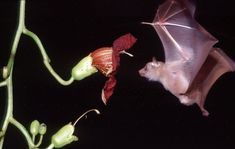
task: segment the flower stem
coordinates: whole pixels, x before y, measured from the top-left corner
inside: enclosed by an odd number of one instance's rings
[[[28,132],[26,128],[20,123],[15,119],[12,117],[10,117],[9,120],[9,122],[18,128],[25,137],[27,141],[29,148],[33,148],[34,146],[34,144],[31,138],[31,137]]]
[[[7,84],[7,82],[6,81],[2,81],[1,83],[0,81],[0,87],[6,86]]]
[[[49,63],[49,59],[43,46],[39,38],[32,32],[26,29],[25,24],[25,5],[26,1],[24,0],[20,0],[18,24],[17,28],[13,42],[11,49],[10,57],[9,58],[6,67],[4,67],[4,71],[3,75],[4,81],[0,82],[0,87],[6,86],[7,88],[7,95],[6,108],[5,112],[4,117],[1,121],[2,121],[2,124],[0,130],[0,149],[3,149],[4,137],[8,127],[9,122],[10,123],[17,127],[25,137],[28,143],[29,147],[30,148],[31,148],[35,147],[33,142],[28,132],[23,125],[19,123],[16,119],[13,118],[13,87],[12,76],[14,61],[17,50],[22,33],[23,34],[30,36],[36,43],[39,48],[41,53],[43,57],[44,63],[47,68],[52,75],[57,81],[63,85],[68,85],[72,83],[73,82],[73,78],[72,77],[67,81],[63,80],[54,70]],[[48,147],[53,148],[53,145]]]
[[[68,80],[63,80],[54,70],[50,64],[50,60],[42,43],[38,36],[34,33],[25,28],[24,27],[23,33],[28,36],[32,38],[35,42],[39,49],[42,55],[44,64],[53,77],[61,84],[65,86],[69,85],[75,80],[72,77]]]
[[[35,147],[39,147],[42,143],[43,138],[43,134],[42,136],[41,134],[39,140],[37,144],[35,144]]]
[[[25,10],[25,0],[21,0],[20,2],[19,15],[19,21],[18,26],[14,39],[12,46],[11,51],[10,57],[8,61],[7,67],[5,67],[6,74],[4,75],[6,80],[2,83],[1,82],[1,86],[4,85],[8,86],[7,87],[7,96],[6,109],[6,113],[4,118],[2,122],[3,122],[3,125],[1,127],[0,148],[1,149],[2,149],[4,140],[4,136],[6,132],[9,122],[10,117],[12,117],[13,113],[13,90],[12,79],[12,75],[14,60],[18,45],[24,26]]]
[[[20,38],[22,34],[22,33],[30,37],[34,40],[38,47],[42,55],[44,63],[46,67],[53,77],[61,84],[67,86],[65,85],[70,85],[74,80],[72,77],[68,80],[63,80],[54,70],[51,66],[49,57],[47,55],[46,51],[41,42],[41,41],[38,36],[34,33],[28,30],[25,25],[25,0],[21,0],[20,3],[19,22],[15,37],[11,50],[11,54],[7,65],[7,75],[8,77],[11,69],[12,69],[14,61],[15,56]]]
[[[18,26],[14,40],[13,44],[12,45],[10,57],[6,68],[7,70],[7,76],[9,76],[10,72],[12,69],[14,62],[14,60],[17,49],[19,42],[22,32],[25,27],[25,21],[24,23],[25,17],[25,0],[21,0],[20,2],[19,15],[19,21]]]
[[[3,120],[3,124],[1,128],[1,134],[2,132],[0,139],[0,149],[2,149],[4,140],[4,136],[6,132],[9,122],[10,117],[12,117],[13,109],[13,93],[12,78],[11,73],[10,75],[6,81],[7,83],[7,103],[6,112],[5,116]]]

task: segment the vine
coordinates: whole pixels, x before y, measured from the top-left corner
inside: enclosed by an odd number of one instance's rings
[[[43,58],[44,64],[52,76],[62,85],[66,86],[71,84],[75,80],[71,75],[71,78],[67,80],[62,79],[54,70],[50,64],[50,60],[42,43],[38,36],[34,33],[32,31],[28,30],[25,24],[25,8],[26,0],[20,0],[19,11],[19,15],[18,24],[15,36],[12,44],[10,56],[7,65],[3,67],[2,76],[3,80],[0,83],[0,87],[6,88],[7,92],[7,96],[6,100],[5,114],[2,120],[2,125],[0,129],[0,149],[2,149],[4,143],[5,135],[10,124],[14,126],[22,133],[26,140],[28,145],[28,149],[39,149],[43,139],[44,134],[46,133],[47,129],[46,125],[43,123],[40,124],[37,120],[32,121],[30,126],[30,130],[27,130],[25,126],[24,126],[14,117],[13,90],[13,80],[12,82],[14,63],[15,57],[21,36],[24,35],[28,36],[34,40],[40,51]],[[99,111],[96,109],[92,109],[87,111],[78,118],[74,123],[75,124],[70,123],[64,126],[54,134],[51,138],[51,144],[46,148],[48,149],[57,148],[61,148],[66,145],[78,140],[76,136],[73,135],[76,123],[85,115],[90,112],[95,112],[99,115]],[[40,137],[38,142],[34,141],[37,135]]]

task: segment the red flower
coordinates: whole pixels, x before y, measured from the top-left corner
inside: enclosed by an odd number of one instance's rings
[[[129,54],[124,51],[132,47],[132,45],[136,42],[136,38],[132,35],[130,33],[120,37],[113,42],[113,46],[112,47],[108,47],[100,48],[91,53],[92,61],[92,66],[94,66],[95,67],[107,77],[109,77],[109,80],[107,80],[104,87],[102,91],[102,99],[105,104],[106,104],[111,95],[113,94],[114,88],[116,84],[116,80],[114,76],[116,73],[117,69],[119,66],[120,57],[120,53],[124,53]]]

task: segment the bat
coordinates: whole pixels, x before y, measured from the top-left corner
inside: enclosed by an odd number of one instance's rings
[[[235,62],[230,58],[220,49],[212,46],[219,41],[203,28],[194,18],[195,8],[195,4],[188,0],[167,0],[159,6],[155,17],[153,23],[141,22],[144,24],[152,25],[159,36],[164,48],[165,61],[157,61],[154,57],[152,61],[147,63],[144,68],[140,69],[139,72],[140,76],[144,77],[151,81],[157,81],[161,83],[163,87],[177,97],[182,104],[187,105],[197,104],[204,116],[208,116],[209,112],[204,107],[206,97],[209,91],[212,86],[220,76],[227,72],[234,71],[235,69]]]

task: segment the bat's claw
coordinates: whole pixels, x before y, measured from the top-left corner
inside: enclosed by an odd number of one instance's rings
[[[141,22],[141,24],[151,25],[151,26],[155,25],[155,23],[145,22]]]

